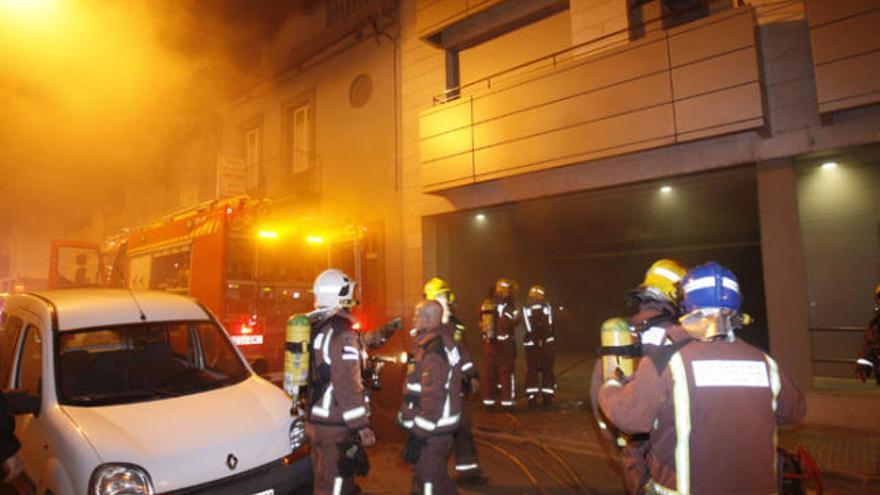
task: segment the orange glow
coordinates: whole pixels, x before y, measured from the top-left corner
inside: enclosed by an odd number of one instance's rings
[[[356,322],[352,325],[352,329],[356,331],[360,331],[361,330],[361,326],[360,322]]]
[[[247,335],[253,333],[253,328],[250,326],[246,324],[242,324],[240,333],[243,335]]]
[[[278,232],[274,231],[266,230],[260,230],[258,234],[259,237],[265,239],[277,239],[279,236]]]
[[[311,244],[321,244],[324,242],[324,238],[322,236],[314,235],[308,235],[306,238],[306,242],[310,243]]]

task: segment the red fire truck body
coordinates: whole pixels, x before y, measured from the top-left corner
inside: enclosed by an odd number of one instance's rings
[[[268,214],[268,202],[241,197],[223,201],[216,201],[172,215],[146,226],[126,230],[106,241],[103,246],[79,242],[57,241],[53,246],[49,286],[60,287],[95,285],[130,288],[134,290],[163,290],[190,295],[198,300],[217,316],[246,357],[259,371],[279,370],[283,363],[285,323],[290,314],[309,311],[312,306],[311,282],[315,274],[326,267],[326,257],[313,255],[301,249],[289,248],[276,238],[270,247],[259,230],[262,221]]]

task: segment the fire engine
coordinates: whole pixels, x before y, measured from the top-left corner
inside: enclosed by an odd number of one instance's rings
[[[284,219],[292,217],[279,208],[274,212],[270,201],[238,197],[227,200],[213,201],[162,218],[145,226],[126,229],[104,241],[102,245],[72,241],[55,241],[52,248],[49,284],[52,288],[95,286],[126,287],[135,290],[162,290],[191,295],[216,315],[245,356],[259,372],[280,371],[283,365],[286,321],[291,314],[309,312],[314,304],[310,286],[317,273],[331,265],[347,270],[363,285],[362,261],[376,255],[361,249],[367,228],[350,226],[330,232],[308,230],[315,222],[302,221],[297,223]]]

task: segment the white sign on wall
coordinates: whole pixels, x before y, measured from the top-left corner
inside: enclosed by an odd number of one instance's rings
[[[234,197],[246,194],[246,170],[245,163],[242,159],[237,159],[221,157],[218,161],[217,172],[217,198],[222,199]]]

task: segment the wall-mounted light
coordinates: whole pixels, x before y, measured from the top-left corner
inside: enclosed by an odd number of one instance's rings
[[[835,162],[826,162],[821,165],[822,170],[831,170],[837,168],[838,164]]]
[[[660,187],[660,192],[664,194],[667,194],[672,192],[672,187],[667,185],[666,185]]]
[[[474,216],[474,220],[478,223],[482,223],[486,221],[487,218],[485,214],[481,213],[479,213]]]

